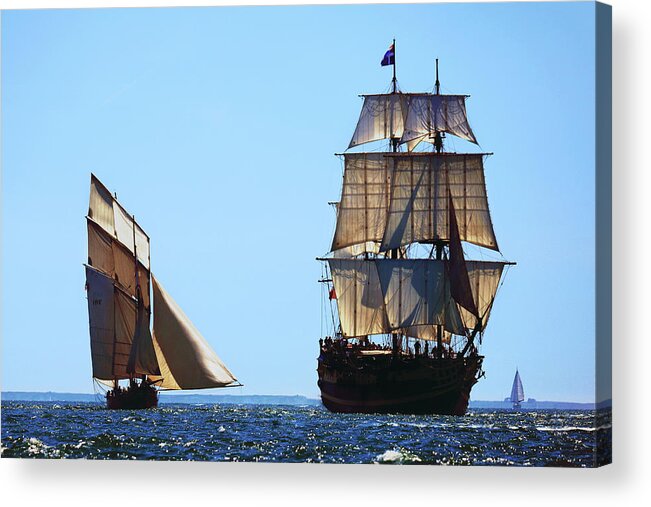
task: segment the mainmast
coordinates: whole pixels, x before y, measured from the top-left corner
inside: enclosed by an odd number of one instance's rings
[[[434,141],[434,146],[437,153],[442,152],[443,148],[443,143],[442,136],[441,132],[437,130],[435,134]],[[436,96],[440,95],[440,83],[439,78],[438,61],[438,57],[436,60],[436,77],[435,86]]]

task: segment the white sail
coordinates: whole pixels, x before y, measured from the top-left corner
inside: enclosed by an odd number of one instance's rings
[[[91,175],[90,198],[88,216],[114,238],[126,247],[132,254],[136,252],[139,261],[143,264],[145,268],[149,269],[149,237],[110,193],[106,187],[93,175]]]
[[[461,240],[498,251],[498,247],[491,219],[486,192],[482,154],[430,154],[387,154],[386,158],[391,160],[391,187],[390,202],[380,251],[385,251],[415,242],[432,242],[437,239],[449,241],[449,194],[451,192]]]
[[[444,262],[424,259],[410,260],[403,259],[397,260],[385,259],[369,260],[347,259],[328,259],[338,305],[342,334],[347,337],[355,337],[399,331],[408,335],[429,340],[437,338],[431,327],[440,324],[452,332],[460,334],[465,332],[457,307],[450,297]]]
[[[433,142],[436,132],[442,132],[449,133],[476,144],[477,141],[467,119],[465,104],[465,95],[441,95],[423,94],[421,95],[412,95],[409,101],[407,114],[404,123],[404,129],[400,143],[412,143],[423,141]]]
[[[341,199],[338,206],[337,223],[331,250],[335,251],[344,248],[369,242],[378,242],[382,240],[386,223],[389,200],[390,182],[390,172],[387,158],[384,153],[354,153],[344,155],[345,165],[344,178]]]
[[[154,323],[153,340],[161,372],[161,377],[152,376],[151,380],[161,387],[168,389],[196,389],[228,386],[237,380],[222,362],[204,338],[177,304],[152,275],[154,304]]]
[[[519,403],[524,401],[524,392],[520,376],[519,375],[519,371],[516,370],[516,372],[513,383],[510,397],[510,401],[514,403]]]

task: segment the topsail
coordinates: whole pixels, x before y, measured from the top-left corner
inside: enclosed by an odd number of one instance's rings
[[[448,133],[477,144],[477,140],[467,120],[464,95],[444,95],[420,93],[392,93],[390,94],[366,95],[357,125],[348,147],[351,148],[366,143],[386,139],[395,139],[400,144],[406,144],[408,151],[412,151],[421,141],[433,142],[436,133]]]

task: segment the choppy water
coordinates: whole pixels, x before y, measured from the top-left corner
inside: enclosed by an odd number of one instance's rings
[[[535,411],[517,412],[486,410],[472,410],[465,417],[437,416],[367,415],[333,414],[320,407],[307,407],[256,405],[163,405],[156,409],[136,411],[110,411],[97,404],[85,403],[23,402],[2,402],[1,457],[232,461],[472,465],[571,466],[589,467],[610,461],[610,412],[597,415],[592,411]]]

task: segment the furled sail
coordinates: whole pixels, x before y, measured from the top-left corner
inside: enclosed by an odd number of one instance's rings
[[[384,153],[351,153],[344,155],[345,161],[344,179],[341,199],[338,206],[337,223],[331,250],[335,251],[343,248],[370,242],[381,242],[386,224],[391,177],[387,158]]]
[[[451,134],[476,144],[477,140],[468,122],[465,104],[465,95],[451,95],[415,94],[410,97],[407,114],[404,121],[404,130],[401,137],[400,143],[417,143],[421,141],[433,142],[436,132],[443,132]]]
[[[516,369],[516,372],[513,383],[510,397],[510,401],[514,403],[519,403],[524,401],[524,392],[520,376],[518,371]]]
[[[461,240],[495,250],[498,248],[489,210],[484,177],[483,154],[438,154],[434,153],[404,154],[385,154],[385,158],[390,160],[390,201],[380,251],[385,251],[415,242],[431,242],[435,240],[449,240],[449,192],[452,196]]]
[[[145,268],[149,269],[149,237],[110,193],[106,187],[93,175],[91,176],[90,198],[88,216],[105,231],[127,248],[132,255],[136,251],[138,259]]]
[[[177,304],[153,276],[154,322],[153,340],[161,373],[160,377],[153,376],[149,378],[159,386],[168,389],[196,389],[228,386],[237,380],[222,362],[204,338]]]

